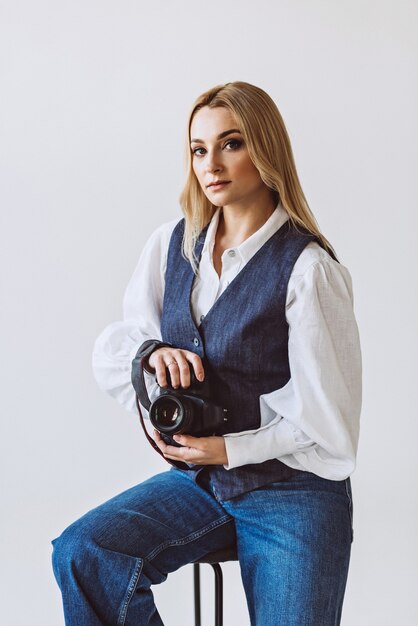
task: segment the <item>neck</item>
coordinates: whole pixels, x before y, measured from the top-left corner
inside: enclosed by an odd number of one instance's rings
[[[274,211],[276,207],[273,198],[270,196],[262,201],[237,205],[230,205],[222,207],[219,222],[217,234],[222,240],[225,247],[231,247],[239,245],[258,230],[267,221]]]

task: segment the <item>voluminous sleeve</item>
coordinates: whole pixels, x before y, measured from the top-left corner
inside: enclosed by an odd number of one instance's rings
[[[358,443],[361,402],[361,353],[358,329],[354,314],[351,276],[346,268],[321,251],[320,257],[301,274],[289,281],[286,308],[286,316],[289,326],[289,360],[291,376],[287,384],[282,388],[260,396],[261,427],[256,430],[224,435],[228,461],[226,469],[277,458],[293,468],[313,472],[322,477],[341,481],[354,471]]]
[[[131,383],[131,369],[132,361],[140,345],[147,339],[161,339],[160,324],[164,292],[167,255],[170,238],[178,219],[162,225],[151,235],[144,247],[136,267],[125,291],[123,302],[123,319],[109,324],[98,336],[94,344],[92,359],[93,372],[99,387],[114,398],[127,410],[136,414],[135,392]],[[157,386],[152,376],[146,374],[147,391],[152,395]]]

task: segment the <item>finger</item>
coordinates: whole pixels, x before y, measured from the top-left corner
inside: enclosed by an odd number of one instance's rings
[[[167,347],[161,347],[163,348],[158,348],[151,353],[147,360],[148,364],[149,367],[155,371],[156,369],[156,365],[158,358],[159,358],[167,351]]]
[[[195,451],[189,448],[183,447],[179,448],[175,446],[166,445],[163,453],[165,457],[174,458],[177,460],[185,461],[189,460],[189,458]]]
[[[154,440],[158,447],[163,453],[164,451],[164,450],[167,446],[167,445],[161,437],[160,433],[156,430],[154,428]]]
[[[155,362],[156,379],[160,387],[167,387],[168,385],[167,377],[166,366],[164,359],[164,356],[161,354],[156,357]]]
[[[167,444],[162,438],[160,433],[154,428],[154,440],[159,448],[163,453],[165,457],[170,458],[174,458],[177,460],[184,460],[184,454],[187,448],[180,448]]]
[[[192,352],[187,352],[186,355],[187,360],[192,364],[195,375],[197,379],[201,382],[204,380],[205,374],[202,361],[200,357],[196,354]]]
[[[199,461],[196,461],[191,458],[187,458],[175,456],[174,455],[164,454],[164,458],[167,459],[175,461],[179,461],[184,463],[201,464]]]
[[[177,358],[178,371],[179,373],[181,386],[184,388],[188,388],[191,382],[190,369],[189,363],[186,358],[184,354],[180,352]]]
[[[201,438],[194,437],[190,435],[174,435],[173,438],[176,442],[183,446],[199,449],[204,447],[204,443]]]
[[[171,353],[165,358],[165,365],[169,373],[169,378],[166,379],[170,381],[171,386],[175,389],[179,388],[180,382],[180,378],[179,367],[177,362],[177,358]]]
[[[164,453],[164,457],[180,461],[193,463],[197,461],[201,460],[202,454],[197,450],[192,448],[184,447],[179,448],[168,445]]]
[[[207,460],[202,454],[201,452],[193,448],[175,448],[176,452],[172,452],[167,450],[167,452],[163,454],[165,458],[183,462],[188,463],[196,464],[197,465],[202,464],[206,464]],[[182,451],[178,453],[177,451]]]

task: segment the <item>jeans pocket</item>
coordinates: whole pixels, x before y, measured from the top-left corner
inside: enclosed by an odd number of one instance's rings
[[[350,521],[351,535],[351,544],[353,541],[354,536],[353,525],[353,502],[351,484],[350,478],[349,477],[345,479],[345,484],[348,501],[348,508]]]

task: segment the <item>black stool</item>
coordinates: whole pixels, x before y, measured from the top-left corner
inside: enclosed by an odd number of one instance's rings
[[[223,583],[222,570],[219,563],[229,561],[238,560],[236,547],[226,549],[210,553],[193,563],[194,571],[194,596],[195,618],[195,626],[201,626],[201,606],[200,583],[200,564],[205,563],[210,564],[214,570],[215,580],[215,626],[223,626]]]

